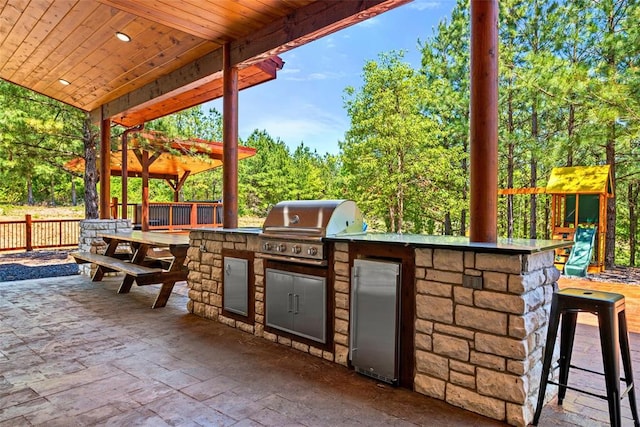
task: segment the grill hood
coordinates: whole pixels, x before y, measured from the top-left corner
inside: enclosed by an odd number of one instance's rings
[[[263,235],[275,236],[290,235],[312,237],[322,237],[341,234],[357,234],[363,232],[363,219],[360,211],[353,200],[295,200],[293,201],[283,201],[275,205],[270,211],[263,225]]]

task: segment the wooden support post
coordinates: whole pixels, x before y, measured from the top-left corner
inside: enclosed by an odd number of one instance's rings
[[[226,43],[223,47],[223,207],[223,224],[225,228],[237,228],[238,222],[237,214],[238,212],[238,160],[238,72],[237,67],[233,67],[231,63],[231,54],[230,43]]]
[[[127,133],[126,129],[122,136],[122,152],[121,156],[122,162],[121,174],[122,208],[122,212],[121,219],[127,219],[128,192],[128,152]]]
[[[192,228],[197,226],[198,222],[198,204],[196,203],[192,203],[190,207],[190,225]],[[214,209],[214,223],[215,221],[215,207]]]
[[[141,163],[142,167],[142,199],[141,201],[142,205],[142,209],[141,227],[142,231],[149,231],[149,162],[149,153],[147,150],[143,150]]]
[[[470,130],[470,242],[497,243],[497,199],[498,177],[498,8],[498,0],[471,0],[471,59]]]
[[[99,178],[100,176],[99,213],[100,219],[110,219],[110,211],[109,207],[111,199],[110,198],[110,179],[111,175],[110,164],[111,149],[110,145],[111,133],[111,123],[109,118],[105,118],[103,117],[100,124],[101,135],[100,146],[100,159]]]
[[[25,217],[25,243],[26,251],[33,251],[32,238],[32,218],[30,214],[26,214]]]
[[[111,217],[115,219],[119,218],[118,217],[118,199],[117,197],[113,197],[111,200]]]

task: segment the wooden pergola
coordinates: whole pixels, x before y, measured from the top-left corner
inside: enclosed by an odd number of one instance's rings
[[[410,0],[370,0],[348,1],[322,0],[238,0],[160,1],[130,0],[66,1],[47,0],[32,1],[6,0],[0,3],[0,77],[88,112],[101,128],[101,157],[109,158],[111,124],[116,123],[131,127],[223,95],[223,169],[224,227],[237,227],[238,93],[240,89],[272,79],[282,64],[277,55],[404,4]],[[498,21],[498,0],[471,0],[471,149],[470,240],[478,242],[496,242],[497,236]],[[101,162],[100,218],[109,218],[109,163]]]

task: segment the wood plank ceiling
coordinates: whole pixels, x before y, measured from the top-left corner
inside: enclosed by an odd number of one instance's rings
[[[0,0],[0,78],[25,87],[99,116],[111,117],[116,122],[130,126],[221,96],[222,45],[230,43],[232,64],[239,69],[240,89],[275,78],[283,62],[275,55],[405,3],[410,0],[366,0],[350,1],[316,0]],[[131,42],[123,42],[116,37],[116,31],[131,36]]]

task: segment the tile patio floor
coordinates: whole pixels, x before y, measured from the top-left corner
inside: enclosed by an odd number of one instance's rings
[[[118,278],[97,284],[80,275],[15,282],[0,282],[0,426],[88,426],[92,425],[203,426],[350,426],[396,425],[401,426],[489,426],[502,424],[403,389],[384,386],[344,368],[190,314],[186,310],[186,285],[178,284],[166,308],[150,310],[156,291],[154,287],[134,287],[129,295],[117,295]],[[543,411],[541,426],[605,425],[608,420],[606,402],[569,391],[563,409],[551,402]],[[608,290],[626,293],[636,378],[640,378],[640,286],[624,286]],[[592,325],[580,324],[574,358],[597,368],[600,348]],[[603,389],[603,381],[572,373],[572,380],[598,390]],[[625,425],[631,425],[628,404],[624,401]]]

